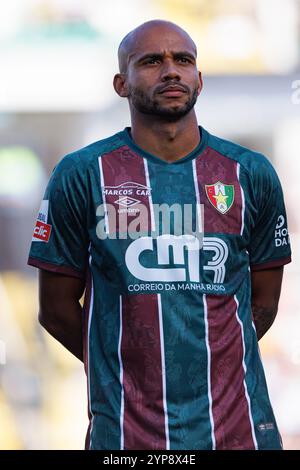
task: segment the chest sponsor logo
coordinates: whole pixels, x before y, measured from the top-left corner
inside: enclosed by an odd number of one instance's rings
[[[39,211],[36,223],[34,230],[32,241],[44,242],[48,243],[51,233],[52,226],[51,225],[47,223],[48,219],[49,200],[43,200]]]
[[[120,207],[119,211],[129,211],[132,213],[139,212],[138,208],[131,209],[136,205],[142,202],[143,198],[149,196],[151,193],[151,188],[142,184],[133,181],[129,181],[116,186],[104,186],[102,192],[107,201],[116,204]]]
[[[155,239],[156,243],[156,248],[154,245],[154,239],[151,237],[141,237],[131,243],[127,249],[125,256],[125,260],[127,267],[133,276],[142,281],[157,282],[200,282],[200,257],[201,249],[212,252],[212,257],[203,268],[206,271],[212,271],[213,275],[213,283],[223,283],[226,271],[225,264],[228,257],[228,248],[226,243],[218,237],[204,237],[202,247],[198,238],[191,235],[176,236],[167,234],[159,236]],[[145,266],[141,260],[142,254],[150,250],[155,254],[156,261],[153,267]]]
[[[123,196],[131,197],[146,196],[150,196],[151,188],[139,183],[130,181],[131,182],[126,182],[116,186],[104,186],[103,191],[104,196],[112,196],[125,197]]]
[[[205,185],[205,189],[207,197],[210,202],[215,208],[219,213],[224,214],[229,211],[233,204],[234,200],[234,185],[229,185],[223,183],[219,181],[218,182],[210,185]]]

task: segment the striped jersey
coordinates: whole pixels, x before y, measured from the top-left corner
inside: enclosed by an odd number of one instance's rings
[[[263,155],[212,135],[200,126],[200,144],[188,155],[170,164],[138,147],[132,139],[129,128],[64,157],[54,170],[45,193],[34,231],[28,264],[42,269],[82,278],[86,283],[84,306],[84,360],[87,377],[90,424],[87,437],[87,448],[111,450],[164,449],[178,450],[243,449],[281,449],[281,439],[270,402],[251,311],[250,271],[282,266],[290,261],[290,248],[282,189],[274,168]]]

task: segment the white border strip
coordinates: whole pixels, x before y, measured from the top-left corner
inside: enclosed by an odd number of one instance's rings
[[[120,450],[124,450],[124,394],[123,373],[123,366],[121,352],[121,343],[123,330],[122,319],[122,297],[120,294],[119,300],[120,306],[119,304],[120,324],[119,338],[118,347],[118,352],[120,371],[121,396],[120,422],[120,433],[121,431],[120,440],[121,440],[120,445]]]
[[[209,343],[209,339],[208,334],[209,336],[208,325],[208,314],[206,298],[206,294],[203,294],[204,315],[205,325],[205,339],[207,351],[207,378],[208,388],[209,408],[209,412],[211,427],[212,450],[216,450],[216,444],[214,430],[214,422],[212,409],[212,405],[211,382],[211,353]]]
[[[150,212],[151,224],[151,231],[155,231],[155,219],[154,215],[152,198],[151,191],[150,179],[149,174],[148,167],[148,163],[146,158],[143,158],[144,164],[144,168],[146,180],[146,185],[149,189],[149,196],[148,196]]]
[[[201,210],[201,204],[199,191],[199,187],[197,175],[196,163],[196,159],[193,159],[192,163],[193,167],[193,172],[194,186],[196,197],[196,205],[198,221],[198,229],[199,233],[203,233],[203,224]]]
[[[101,191],[103,202],[104,211],[105,223],[105,233],[109,234],[109,225],[107,209],[106,198],[104,192],[104,187],[105,189],[104,182],[104,177],[103,173],[102,160],[101,156],[99,156],[98,159],[100,175],[100,183],[102,191]]]
[[[159,293],[157,294],[158,304],[159,321],[160,337],[161,352],[162,374],[163,396],[163,401],[165,421],[165,426],[166,446],[166,450],[170,450],[169,430],[168,421],[167,399],[166,398],[166,374],[165,365],[164,342],[164,337],[163,322],[162,313],[161,298],[161,294]]]
[[[242,222],[241,224],[241,228],[240,235],[242,235],[244,230],[244,223],[245,205],[245,201],[244,192],[242,186],[240,182],[240,165],[241,164],[237,163],[237,176],[239,183],[241,191],[242,202],[241,217]]]
[[[247,400],[248,406],[248,411],[251,428],[253,442],[256,450],[258,449],[258,446],[255,434],[254,425],[251,409],[251,405],[250,398],[248,392],[247,385],[245,379],[247,371],[247,368],[245,362],[245,350],[244,329],[243,324],[239,316],[238,311],[239,307],[239,303],[237,298],[234,294],[234,299],[236,303],[236,317],[241,329],[242,340],[243,344],[243,358],[242,362],[244,371],[244,378],[243,382],[245,391],[245,395]]]
[[[91,450],[92,440],[92,433],[94,421],[94,416],[92,412],[91,394],[90,381],[90,333],[92,317],[93,313],[94,297],[94,289],[92,273],[91,267],[92,257],[90,254],[89,261],[90,270],[91,282],[90,303],[89,312],[88,325],[87,348],[87,364],[88,382],[89,404],[89,409],[91,416],[91,420],[90,437],[89,435],[90,441],[89,447]]]

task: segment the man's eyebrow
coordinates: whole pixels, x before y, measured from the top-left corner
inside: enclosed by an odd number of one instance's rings
[[[164,55],[163,53],[155,52],[150,52],[146,54],[145,54],[137,59],[137,63],[140,63],[149,58],[157,58],[162,59]],[[186,51],[179,51],[175,52],[172,52],[172,54],[175,58],[182,57],[188,57],[193,60],[195,61],[196,60],[196,56],[190,52]]]
[[[143,55],[137,59],[137,63],[139,63],[145,60],[145,59],[152,58],[162,58],[163,56],[163,54],[162,53],[154,52],[150,52]]]
[[[188,57],[194,60],[196,60],[196,55],[193,54],[193,53],[186,51],[178,51],[180,52],[175,52],[173,53],[174,57]]]

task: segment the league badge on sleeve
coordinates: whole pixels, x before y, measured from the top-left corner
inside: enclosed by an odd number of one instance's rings
[[[229,185],[223,183],[219,181],[217,183],[209,185],[205,185],[205,189],[207,197],[210,202],[221,214],[225,214],[232,207],[234,200],[234,185]]]
[[[50,237],[52,226],[48,224],[47,223],[48,217],[48,213],[49,201],[47,200],[43,200],[40,208],[36,223],[34,230],[32,241],[44,242],[48,242]]]

